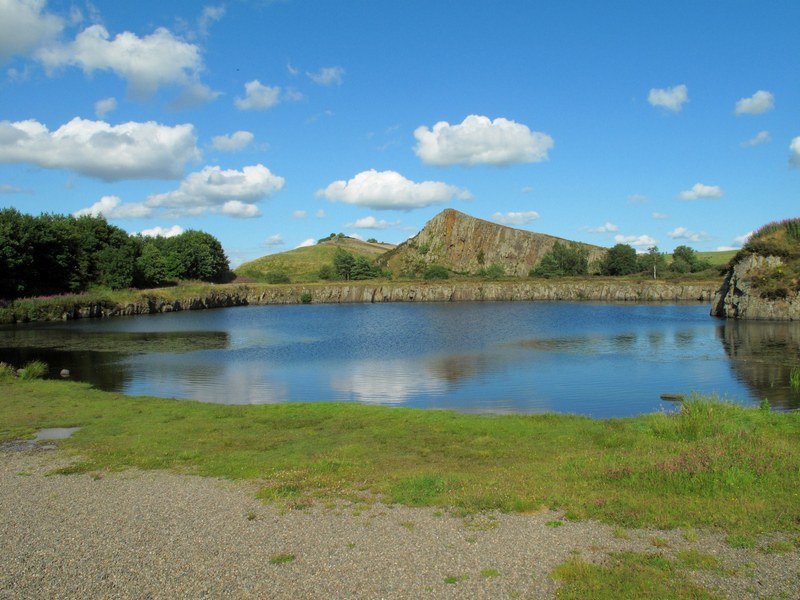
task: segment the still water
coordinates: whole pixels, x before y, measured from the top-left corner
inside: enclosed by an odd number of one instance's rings
[[[235,404],[330,400],[491,413],[558,411],[605,417],[674,409],[674,404],[660,399],[661,394],[711,393],[749,405],[767,397],[776,409],[800,407],[800,394],[789,387],[790,368],[800,365],[800,324],[726,322],[709,317],[706,305],[652,305],[532,302],[487,303],[371,304],[246,307],[148,316],[0,328],[0,359],[18,365],[32,359],[45,360],[56,375],[61,368],[70,369],[73,377],[110,391]]]

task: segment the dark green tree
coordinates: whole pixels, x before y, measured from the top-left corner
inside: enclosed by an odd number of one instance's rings
[[[602,275],[619,276],[635,273],[638,269],[636,252],[634,248],[627,244],[617,244],[609,249],[606,255],[600,263],[600,271]]]
[[[449,272],[444,266],[436,264],[432,264],[428,266],[423,275],[424,279],[432,280],[437,279],[449,279]]]
[[[339,278],[346,280],[351,280],[352,270],[355,263],[355,258],[352,253],[346,251],[341,248],[337,248],[333,258],[333,268]]]
[[[659,252],[657,246],[653,246],[644,254],[638,255],[637,259],[638,263],[638,270],[652,275],[653,279],[657,279],[659,274],[662,274],[666,269],[666,260],[663,254]]]
[[[586,275],[588,271],[588,249],[578,244],[561,243],[557,241],[550,250],[542,258],[539,264],[530,272],[530,276],[543,277],[553,277]]]
[[[162,253],[156,244],[151,241],[147,241],[142,244],[138,258],[136,260],[136,267],[135,282],[138,287],[158,287],[165,284],[167,280],[167,272],[166,263]]]

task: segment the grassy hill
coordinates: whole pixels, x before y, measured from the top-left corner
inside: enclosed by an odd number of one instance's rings
[[[260,282],[266,281],[266,274],[275,271],[285,271],[292,282],[305,282],[316,281],[319,269],[324,265],[332,263],[333,257],[337,249],[341,248],[355,255],[362,255],[372,259],[395,247],[391,244],[366,242],[346,236],[327,239],[319,242],[314,246],[298,248],[285,252],[265,256],[243,264],[234,270],[237,276],[250,278]]]
[[[699,260],[708,262],[715,267],[719,266],[719,267],[727,265],[736,254],[738,250],[731,250],[727,251],[715,251],[697,252],[697,256]]]

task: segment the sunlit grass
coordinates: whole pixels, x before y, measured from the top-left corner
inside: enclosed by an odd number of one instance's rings
[[[255,479],[262,483],[261,498],[295,507],[332,499],[378,499],[415,506],[439,506],[467,514],[489,509],[530,512],[548,508],[563,510],[568,518],[594,518],[622,527],[717,527],[730,534],[753,535],[767,531],[797,532],[796,508],[800,500],[800,414],[762,411],[702,398],[688,399],[680,413],[605,420],[558,414],[497,416],[466,415],[453,412],[328,403],[233,406],[127,396],[95,390],[84,384],[60,381],[22,381],[14,379],[0,383],[0,441],[26,436],[43,427],[82,427],[61,446],[81,459],[69,472],[127,468],[162,469],[235,479]]]

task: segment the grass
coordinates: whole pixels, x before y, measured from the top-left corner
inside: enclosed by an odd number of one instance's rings
[[[469,577],[466,575],[449,575],[444,578],[444,583],[449,584],[456,584],[462,581],[466,581]]]
[[[756,547],[756,540],[752,536],[744,535],[731,535],[726,538],[726,542],[730,547],[740,549],[752,549]]]
[[[582,600],[588,598],[595,600],[616,600],[620,598],[657,598],[661,600],[693,600],[718,598],[714,594],[695,584],[681,570],[681,565],[658,554],[648,554],[632,552],[611,554],[609,564],[603,565],[594,565],[577,558],[569,560],[556,567],[552,574],[553,578],[562,584],[557,593],[558,599],[571,600]]]
[[[271,556],[269,560],[269,564],[278,565],[287,564],[293,562],[296,558],[294,554],[284,553],[280,553]]]
[[[16,378],[0,382],[0,442],[32,435],[39,428],[78,426],[82,429],[59,445],[81,459],[68,472],[93,472],[128,468],[169,469],[190,474],[259,481],[265,501],[287,501],[294,509],[339,498],[381,498],[389,503],[448,508],[466,515],[491,510],[528,512],[556,508],[575,518],[594,518],[619,527],[718,528],[731,535],[755,535],[768,531],[799,532],[796,507],[800,501],[800,413],[767,412],[700,398],[687,399],[680,413],[605,420],[558,414],[490,416],[460,414],[455,412],[328,403],[231,406],[122,395],[100,391],[78,382],[46,380],[22,381]]]
[[[486,578],[495,578],[500,576],[502,574],[498,570],[491,568],[481,569],[480,573],[481,577]]]
[[[800,390],[800,367],[793,367],[790,371],[790,385],[793,390]]]

